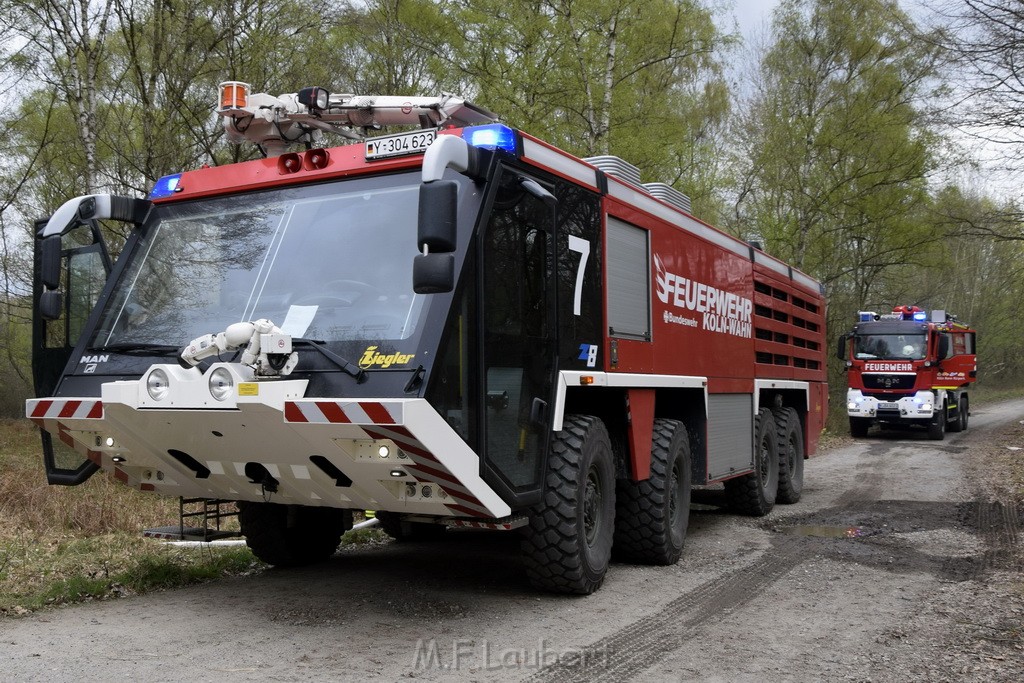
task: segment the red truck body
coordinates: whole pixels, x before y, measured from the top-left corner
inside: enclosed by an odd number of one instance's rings
[[[613,158],[579,159],[518,130],[488,124],[454,126],[186,172],[160,180],[147,201],[99,196],[72,200],[39,229],[40,251],[95,218],[130,220],[137,227],[89,311],[67,309],[84,297],[64,291],[64,310],[45,304],[59,284],[40,257],[36,334],[39,399],[28,401],[27,414],[43,429],[47,471],[52,483],[78,484],[100,468],[139,490],[196,499],[239,501],[243,531],[257,555],[274,564],[301,564],[331,553],[354,510],[372,509],[394,535],[410,534],[441,525],[521,529],[527,571],[536,585],[561,592],[589,593],[601,585],[613,541],[626,557],[662,564],[674,562],[683,546],[692,486],[724,483],[731,506],[757,516],[801,496],[804,459],[814,453],[826,417],[825,298],[817,280],[690,215],[686,198],[662,184],[643,185],[627,164]],[[69,273],[91,252],[65,247],[58,252]],[[47,330],[63,324],[64,356],[56,357]],[[255,332],[239,363],[238,325]],[[284,104],[274,104],[278,127],[288,125]],[[231,111],[251,118],[243,97]],[[54,456],[58,443],[71,448],[71,457]]]

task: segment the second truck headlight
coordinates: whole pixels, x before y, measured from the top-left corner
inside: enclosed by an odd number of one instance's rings
[[[219,401],[225,401],[231,394],[234,387],[234,378],[227,369],[221,367],[216,369],[210,374],[209,383],[209,389],[212,396]]]

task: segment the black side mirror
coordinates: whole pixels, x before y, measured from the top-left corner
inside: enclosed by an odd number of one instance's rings
[[[848,339],[847,335],[841,335],[838,340],[836,351],[836,355],[839,360],[848,360],[847,351],[847,347]]]
[[[429,254],[421,254],[415,257],[413,265],[413,277],[414,291],[419,294],[430,294],[450,292],[454,287],[454,255],[450,253],[433,253]]]
[[[56,320],[60,318],[63,312],[63,297],[61,291],[51,290],[41,292],[38,307],[39,315],[45,320]]]
[[[42,282],[47,289],[56,289],[60,286],[61,264],[61,235],[52,235],[41,240],[41,251],[40,274]]]
[[[453,252],[456,248],[457,203],[458,183],[450,180],[438,180],[420,185],[418,216],[418,245],[421,250],[425,245],[429,252]]]
[[[938,341],[938,361],[944,360],[948,356],[950,340],[948,336],[944,334],[940,334]]]

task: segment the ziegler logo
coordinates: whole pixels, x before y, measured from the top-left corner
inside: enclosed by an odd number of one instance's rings
[[[701,329],[747,338],[752,338],[752,301],[747,298],[667,271],[659,254],[654,254],[655,267],[656,293],[660,301],[678,308],[702,314]],[[676,315],[667,310],[663,314],[663,321],[694,327],[698,327],[697,320]]]
[[[394,353],[385,355],[377,351],[378,346],[370,346],[364,352],[359,361],[358,366],[363,369],[367,369],[377,367],[385,369],[393,365],[401,365],[408,364],[415,356],[415,354],[408,354]]]

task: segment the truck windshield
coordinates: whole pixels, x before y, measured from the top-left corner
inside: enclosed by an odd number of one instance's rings
[[[926,358],[926,335],[898,334],[876,334],[874,335],[857,335],[855,339],[854,352],[855,358],[867,360],[876,359],[883,359],[920,360]]]
[[[330,341],[407,339],[418,332],[424,299],[412,291],[411,267],[417,251],[416,232],[419,174],[370,178],[158,206],[158,220],[147,225],[106,306],[90,346],[94,348],[130,344],[183,345],[200,335],[219,332],[232,323],[267,318],[293,336]]]

